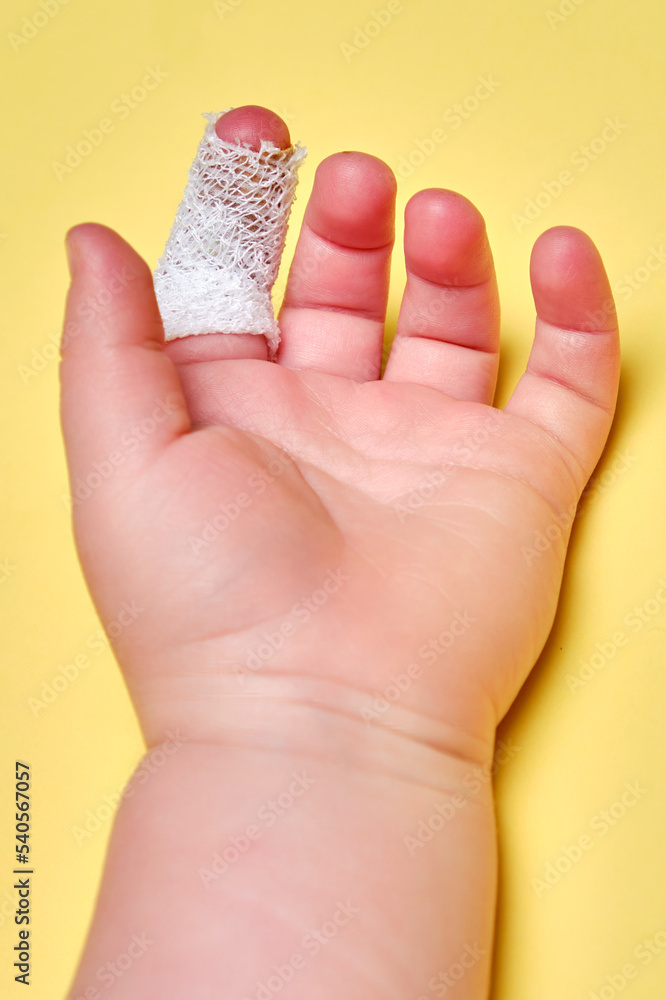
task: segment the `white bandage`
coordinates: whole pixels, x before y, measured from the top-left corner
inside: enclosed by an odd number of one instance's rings
[[[297,181],[297,170],[308,151],[298,143],[282,151],[264,139],[258,152],[246,146],[224,142],[215,133],[215,123],[222,113],[204,113],[208,120],[164,251],[152,276],[167,340],[211,332],[265,334],[272,358],[281,338],[271,302],[271,290],[278,272]]]

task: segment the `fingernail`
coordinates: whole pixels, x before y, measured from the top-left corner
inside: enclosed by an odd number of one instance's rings
[[[65,239],[65,246],[70,274],[70,276],[73,280],[78,266],[78,251],[75,244],[68,239]]]

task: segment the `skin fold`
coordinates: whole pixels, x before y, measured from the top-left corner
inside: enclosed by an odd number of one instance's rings
[[[456,1000],[488,997],[496,894],[496,839],[491,774],[496,757],[495,732],[544,646],[554,617],[575,507],[606,442],[615,408],[620,364],[616,315],[601,258],[589,236],[572,227],[554,227],[537,238],[529,272],[538,318],[527,368],[503,411],[492,406],[499,358],[499,300],[483,216],[464,196],[441,188],[422,189],[406,205],[404,247],[407,275],[395,340],[380,378],[397,181],[385,162],[361,152],[328,156],[316,170],[279,317],[282,338],[276,363],[268,362],[264,337],[243,333],[182,338],[165,345],[149,267],[119,235],[101,224],[81,223],[66,234],[72,270],[63,337],[62,422],[70,471],[75,539],[83,570],[102,623],[125,622],[111,640],[146,738],[147,752],[118,809],[92,927],[68,997],[90,1000],[269,1000],[406,1000],[445,995],[454,983]],[[225,138],[290,144],[287,127],[269,110],[251,106],[229,112],[218,124]]]

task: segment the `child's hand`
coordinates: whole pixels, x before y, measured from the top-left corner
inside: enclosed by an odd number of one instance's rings
[[[492,259],[481,214],[461,195],[442,189],[421,190],[407,204],[405,226],[406,288],[384,377],[380,370],[394,225],[395,179],[387,164],[363,153],[338,153],[319,165],[279,316],[282,340],[276,365],[267,361],[264,337],[211,334],[165,344],[149,268],[117,233],[97,224],[78,225],[67,236],[76,264],[66,315],[80,330],[64,340],[63,423],[71,472],[76,540],[91,592],[104,623],[117,620],[125,604],[133,609],[114,644],[149,745],[179,726],[195,742],[240,748],[274,747],[315,758],[323,752],[357,764],[371,758],[376,772],[435,787],[448,759],[489,760],[496,728],[543,647],[555,613],[569,531],[580,494],[604,447],[615,407],[620,348],[609,286],[598,252],[584,232],[568,227],[553,228],[538,238],[530,264],[538,327],[527,370],[503,411],[492,408],[498,361],[499,309]],[[266,136],[273,116],[247,112],[244,127]],[[90,319],[81,318],[91,297],[97,304]]]

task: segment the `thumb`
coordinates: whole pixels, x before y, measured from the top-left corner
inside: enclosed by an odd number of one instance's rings
[[[61,350],[61,418],[69,468],[73,503],[93,490],[116,491],[191,427],[176,369],[163,350],[163,330],[149,266],[116,232],[102,225],[87,222],[68,231],[66,243],[72,278],[67,300]]]

